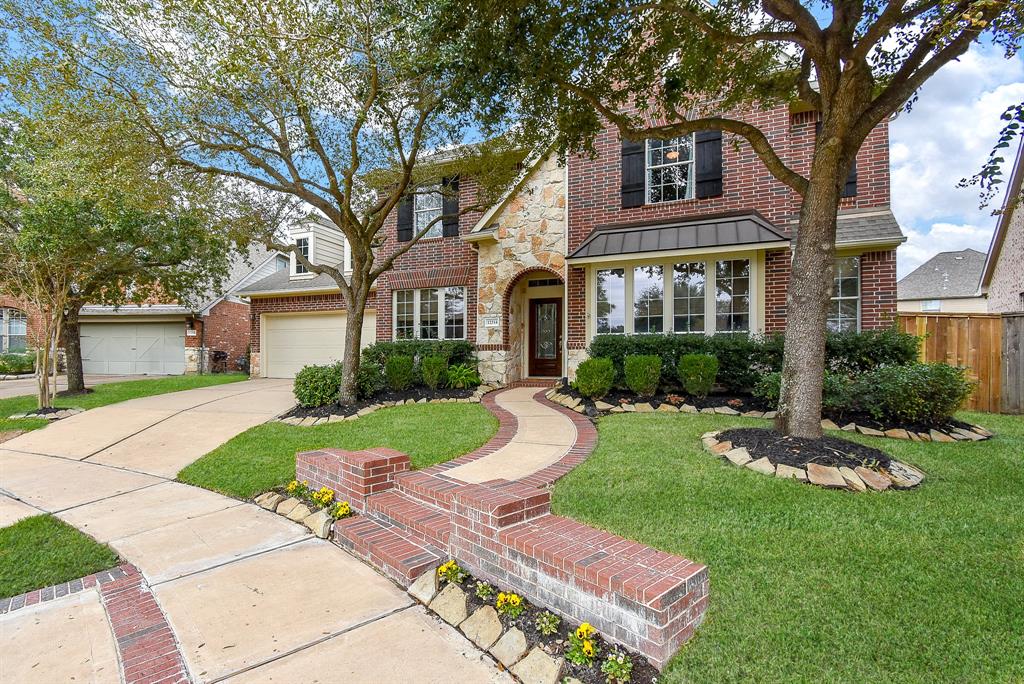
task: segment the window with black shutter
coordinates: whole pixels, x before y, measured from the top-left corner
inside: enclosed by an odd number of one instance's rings
[[[397,240],[401,242],[412,240],[413,234],[413,198],[410,194],[402,197],[398,204],[397,221]]]
[[[442,233],[443,237],[457,237],[459,233],[459,178],[457,177],[446,178],[442,180],[442,184],[444,191],[443,204]]]
[[[696,164],[695,181],[696,179],[695,198],[705,198],[719,196],[723,194],[722,131],[714,130],[697,131],[695,137],[696,141],[695,150]]]
[[[643,206],[645,199],[645,141],[635,141],[623,140],[621,148],[621,190],[622,208],[629,208]]]
[[[841,197],[852,197],[857,195],[857,162],[855,157],[852,163],[847,177],[841,192]],[[819,120],[816,124],[815,133],[816,137],[820,134],[822,127],[822,122]]]

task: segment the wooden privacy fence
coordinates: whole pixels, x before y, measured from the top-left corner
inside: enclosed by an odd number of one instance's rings
[[[966,409],[990,412],[1021,413],[1024,390],[1024,370],[1022,366],[1021,343],[1024,338],[1024,314],[933,313],[899,313],[900,330],[923,337],[920,356],[923,362],[943,362],[968,368],[969,375],[978,382],[978,386],[965,405]]]

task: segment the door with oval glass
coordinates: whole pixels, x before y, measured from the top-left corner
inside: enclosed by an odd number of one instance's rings
[[[562,318],[561,311],[562,301],[558,298],[548,298],[544,299],[530,299],[529,375],[534,376],[556,377],[561,375],[562,367]]]

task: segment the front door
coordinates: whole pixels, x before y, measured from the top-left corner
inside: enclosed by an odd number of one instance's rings
[[[534,376],[556,377],[561,375],[562,367],[561,347],[562,333],[561,299],[554,298],[550,299],[530,299],[530,308],[529,375]]]

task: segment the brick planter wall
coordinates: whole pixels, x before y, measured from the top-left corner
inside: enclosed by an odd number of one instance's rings
[[[338,501],[348,500],[353,510],[363,513],[366,509],[366,499],[373,494],[380,493],[394,487],[394,475],[410,470],[410,456],[394,450],[381,447],[375,449],[351,452],[338,449],[328,449],[296,454],[296,480],[308,481],[311,488],[316,489],[326,486],[334,491]]]

